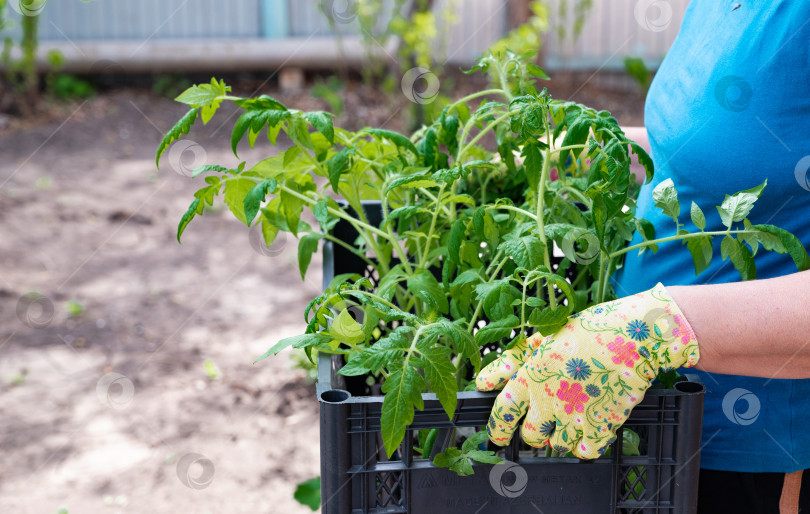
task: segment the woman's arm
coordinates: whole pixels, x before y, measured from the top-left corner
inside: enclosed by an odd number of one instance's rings
[[[700,359],[696,367],[707,372],[786,379],[810,378],[810,313],[807,308],[810,303],[810,270],[777,278],[725,284],[666,287],[683,312],[695,332],[700,351]]]
[[[621,127],[627,138],[634,141],[647,151],[648,155],[651,151],[648,136],[645,126],[631,126],[629,127]],[[631,173],[635,176],[636,182],[643,183],[646,178],[646,172],[643,166],[635,159],[630,168]]]

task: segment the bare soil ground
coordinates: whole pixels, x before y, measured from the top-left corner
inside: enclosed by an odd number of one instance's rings
[[[320,261],[317,254],[303,283],[297,269],[295,240],[276,243],[269,257],[252,249],[248,230],[221,207],[192,222],[179,246],[174,238],[177,223],[200,183],[183,172],[201,163],[238,164],[228,147],[231,123],[221,126],[231,111],[218,115],[208,127],[194,129],[188,138],[199,146],[156,171],[153,154],[162,135],[184,112],[184,107],[136,88],[104,93],[87,102],[58,106],[33,122],[13,122],[0,132],[0,513],[51,513],[63,507],[71,513],[309,513],[291,497],[296,483],[319,474],[318,414],[313,385],[286,354],[252,364],[272,343],[303,330],[303,306],[321,290]],[[584,75],[550,85],[552,93],[613,111],[623,124],[641,124],[641,95],[593,88]],[[346,113],[337,123],[354,128],[366,124],[402,129],[402,117],[379,92],[352,85],[347,92]],[[261,90],[298,109],[322,109],[326,106],[303,91],[285,95],[266,87]],[[251,163],[275,152],[266,142],[253,151],[242,149],[239,156]],[[243,84],[234,94],[251,94],[254,84]],[[214,379],[205,369],[206,360],[218,368]],[[84,305],[71,314],[70,301]]]

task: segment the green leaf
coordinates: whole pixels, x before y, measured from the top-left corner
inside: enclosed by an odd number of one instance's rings
[[[424,207],[416,205],[409,205],[401,207],[395,209],[389,213],[385,220],[385,225],[393,222],[400,218],[407,218],[414,214],[429,212]]]
[[[723,259],[730,258],[732,263],[740,274],[742,280],[752,280],[756,279],[756,269],[752,254],[749,249],[737,240],[728,235],[721,241],[721,254]]]
[[[739,222],[748,216],[757,198],[754,194],[741,192],[731,196],[727,195],[721,205],[717,207],[723,225],[730,228],[734,222]]]
[[[399,133],[392,131],[383,129],[365,128],[361,132],[370,134],[379,139],[387,139],[397,146],[411,151],[415,155],[419,154],[416,147],[407,137]]]
[[[362,327],[352,316],[348,309],[344,309],[340,313],[333,321],[329,328],[329,334],[337,340],[350,345],[357,345],[365,342],[365,334]]]
[[[386,189],[386,194],[398,187],[404,187],[413,189],[416,188],[425,188],[434,187],[439,185],[436,181],[432,180],[429,175],[420,173],[418,174],[412,174],[396,178],[389,183]]]
[[[531,270],[535,269],[543,264],[544,247],[542,241],[536,236],[531,234],[515,239],[507,240],[503,242],[498,246],[498,250],[504,251],[504,255],[511,256],[517,265]]]
[[[493,218],[491,213],[482,207],[475,210],[473,217],[473,226],[478,236],[485,241],[492,247],[496,247],[500,236],[498,227]]]
[[[189,88],[175,98],[175,101],[195,107],[200,107],[205,105],[209,105],[218,98],[226,94],[226,90],[224,87],[220,88],[217,82],[213,79],[212,84],[205,84],[195,85]]]
[[[639,456],[640,454],[639,448],[640,444],[640,436],[632,430],[628,428],[622,428],[622,454],[625,456]]]
[[[527,70],[534,75],[534,76],[543,80],[551,80],[550,76],[540,67],[530,62],[529,61],[526,65]]]
[[[456,277],[456,279],[449,286],[454,289],[460,287],[470,284],[481,282],[482,278],[481,279],[480,271],[475,269],[467,269]]]
[[[441,128],[439,135],[440,142],[444,143],[448,150],[452,154],[456,154],[458,147],[457,135],[460,124],[459,117],[456,115],[447,116],[445,111],[440,118]]]
[[[217,165],[213,165],[205,164],[207,165],[202,165],[192,170],[191,177],[195,178],[201,174],[210,171],[221,172],[219,173],[225,172],[232,171],[227,168]]]
[[[433,464],[438,467],[448,468],[455,472],[461,476],[467,476],[474,473],[468,460],[458,448],[450,447],[446,450],[436,455],[433,460]]]
[[[750,189],[744,190],[739,193],[755,195],[758,199],[759,198],[767,185],[767,178],[761,184]]]
[[[432,429],[423,429],[418,432],[418,447],[423,458],[426,458],[430,456],[437,436],[439,431],[436,427]]]
[[[382,387],[382,391],[385,395],[381,411],[381,429],[384,447],[387,455],[390,459],[404,438],[406,427],[411,424],[414,418],[414,408],[422,410],[424,406],[421,394],[425,389],[425,381],[415,368],[408,366],[404,366],[391,374],[386,380]]]
[[[522,293],[506,279],[499,279],[482,284],[476,285],[476,299],[483,302],[483,307],[486,315],[491,319],[500,319],[513,314],[514,312],[512,305],[513,300],[522,297]]]
[[[488,464],[498,464],[504,461],[499,457],[493,451],[477,450],[472,450],[467,453],[467,457],[477,462]]]
[[[462,445],[461,452],[469,452],[478,449],[479,445],[488,442],[488,434],[484,431],[478,431],[466,439]]]
[[[691,205],[690,215],[693,223],[696,227],[702,231],[705,230],[706,222],[704,214],[698,205],[693,201]]]
[[[354,359],[355,360],[350,360],[337,372],[341,375],[346,376],[361,376],[373,371],[369,369],[358,360]],[[356,352],[351,355],[359,355]]]
[[[313,111],[311,112],[307,112],[303,115],[306,120],[322,134],[324,135],[330,144],[334,144],[334,128],[331,114],[323,111]]]
[[[265,199],[267,194],[273,193],[278,185],[275,179],[270,178],[259,183],[252,187],[245,196],[243,206],[246,223],[250,225],[259,211],[261,204]]]
[[[703,272],[710,264],[712,259],[713,253],[712,241],[710,235],[701,237],[689,238],[686,242],[688,248],[692,256],[695,270],[696,276]]]
[[[177,239],[178,243],[181,243],[180,239],[182,234],[187,226],[193,218],[197,215],[202,213],[205,204],[201,204],[199,197],[194,199],[185,213],[183,214],[178,226],[177,233]]]
[[[290,116],[289,112],[285,110],[272,110],[268,111],[258,110],[248,110],[240,116],[234,126],[231,136],[231,144],[233,153],[238,156],[236,148],[246,132],[250,130],[253,134],[250,141],[252,147],[255,140],[255,136],[267,125],[274,127]]]
[[[460,249],[466,233],[466,226],[463,220],[457,219],[453,224],[451,229],[449,242],[448,245],[448,258],[456,264],[460,264]]]
[[[390,299],[394,293],[397,284],[409,276],[404,270],[402,264],[398,264],[380,279],[377,290],[378,295],[386,299]]]
[[[291,346],[295,348],[303,348],[311,346],[317,346],[332,341],[333,338],[330,335],[315,333],[304,334],[283,339],[254,361],[254,364],[272,355],[275,355],[284,349]]]
[[[327,200],[320,200],[312,207],[313,214],[322,227],[328,224],[329,218],[329,213],[328,211],[329,205]]]
[[[521,153],[524,158],[524,168],[529,187],[534,190],[538,189],[542,173],[544,159],[539,147],[537,144],[526,144]]]
[[[299,270],[303,281],[304,279],[313,254],[318,250],[318,242],[323,238],[323,234],[315,233],[310,233],[303,236],[299,241],[298,252]]]
[[[169,145],[176,140],[181,138],[183,134],[188,134],[198,115],[198,108],[192,108],[169,130],[162,140],[156,152],[156,165],[159,169],[159,161],[162,154]]]
[[[439,454],[433,459],[433,464],[438,467],[448,468],[455,472],[461,476],[465,476],[473,474],[473,469],[470,463],[471,459],[477,462],[488,464],[496,464],[504,462],[491,451],[480,450],[479,446],[488,440],[488,436],[486,431],[479,431],[474,434],[465,440],[460,450],[454,447],[449,447],[446,451]]]
[[[653,160],[641,146],[633,142],[629,144],[633,152],[637,157],[640,164],[645,168],[646,176],[645,180],[645,184],[650,182],[654,175],[654,167]]]
[[[636,218],[635,220],[636,228],[645,240],[651,240],[655,239],[655,228],[653,224],[649,221],[643,218]]]
[[[290,128],[289,133],[288,133],[291,138],[307,148],[312,150],[314,147],[307,123],[303,118],[297,117],[292,117],[289,124]]]
[[[410,339],[415,329],[411,326],[405,325],[401,325],[392,332],[361,352],[355,354],[350,362],[357,361],[357,365],[365,366],[367,370],[376,371],[384,367],[389,367],[394,363],[401,363],[403,358],[403,353],[409,350],[411,342]]]
[[[591,127],[591,122],[586,116],[582,116],[569,126],[567,131],[560,146],[563,147],[573,145],[580,145],[585,144],[589,136]],[[566,150],[559,153],[559,168],[564,168],[569,154],[570,150]],[[573,155],[575,156],[581,152],[577,151]],[[563,170],[559,169],[561,176]]]
[[[438,140],[436,132],[431,126],[424,133],[423,138],[419,143],[417,148],[423,157],[424,165],[433,168],[436,163],[438,150]]]
[[[464,240],[466,241],[462,241],[459,253],[459,258],[461,263],[465,263],[472,267],[477,268],[484,267],[479,257],[480,249],[478,245],[472,242]]]
[[[338,192],[340,176],[349,169],[350,160],[349,159],[350,149],[344,148],[330,158],[327,162],[327,168],[329,180],[333,191]]]
[[[545,336],[550,335],[555,333],[565,326],[568,320],[570,313],[570,309],[566,307],[561,306],[554,309],[550,308],[533,310],[528,320],[528,324],[537,328],[540,333]]]
[[[450,420],[453,416],[456,408],[458,387],[455,375],[456,371],[451,359],[451,351],[449,347],[439,346],[420,350],[421,356],[416,365],[422,368],[431,391],[435,392]]]
[[[238,106],[247,111],[250,110],[258,110],[265,111],[272,110],[287,111],[286,107],[278,101],[266,95],[262,95],[256,98],[250,98],[235,100],[234,103]]]
[[[520,327],[520,319],[513,314],[496,321],[492,321],[479,329],[475,334],[475,341],[479,346],[500,340],[510,336],[511,331]]]
[[[282,208],[287,225],[290,231],[297,237],[298,231],[298,226],[301,214],[303,210],[303,203],[301,199],[285,190],[281,190],[280,196]]]
[[[276,238],[279,231],[279,228],[270,222],[266,217],[262,216],[261,221],[261,228],[263,240],[266,247],[269,248]]]
[[[302,482],[298,484],[294,493],[294,499],[301,504],[306,506],[315,512],[321,505],[321,477],[315,477],[315,478]]]
[[[444,314],[448,313],[449,307],[446,295],[442,287],[431,272],[424,269],[418,269],[407,280],[407,287],[415,296],[424,302],[430,311],[438,312]]]
[[[465,320],[459,320],[454,323],[442,318],[431,324],[422,332],[428,335],[445,336],[452,341],[457,354],[470,359],[474,366],[479,366],[481,361],[481,357],[479,349],[476,345],[473,337],[467,330]]]
[[[433,181],[440,183],[451,184],[457,180],[462,176],[463,166],[454,166],[454,167],[447,169],[444,168],[436,171],[430,176]]]
[[[664,214],[672,218],[677,219],[680,213],[680,205],[678,201],[678,195],[672,179],[666,179],[657,185],[653,191],[653,198],[655,205],[661,209]]]
[[[776,236],[781,244],[781,248],[774,244],[774,242],[768,238],[760,238],[759,241],[766,250],[782,253],[786,252],[790,255],[799,271],[810,269],[810,258],[806,250],[801,242],[796,236],[789,232],[776,226],[765,224],[761,224],[752,226],[752,228],[773,236]]]
[[[182,93],[174,100],[195,107],[202,107],[202,119],[204,124],[208,123],[220,105],[222,100],[232,88],[225,85],[224,81],[218,82],[212,78],[211,83],[193,86]]]
[[[224,200],[235,217],[243,223],[249,226],[249,222],[246,217],[245,208],[246,198],[249,192],[253,189],[256,184],[253,180],[245,178],[237,177],[228,179],[225,182]]]
[[[568,301],[568,305],[570,309],[576,309],[577,303],[576,293],[570,283],[564,278],[554,273],[543,271],[534,271],[529,274],[532,279],[537,278],[545,279],[548,282],[560,289],[566,297]]]

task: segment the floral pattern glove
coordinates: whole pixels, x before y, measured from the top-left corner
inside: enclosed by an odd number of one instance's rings
[[[570,452],[582,459],[598,458],[615,439],[616,430],[626,421],[632,408],[640,401],[659,371],[694,366],[699,360],[698,342],[685,316],[660,282],[652,289],[635,295],[596,305],[570,317],[567,325],[556,333],[546,337],[536,335],[508,351],[480,372],[477,378],[477,388],[482,391],[503,389],[495,402],[487,428],[490,439],[497,445],[507,445],[521,418],[526,414],[521,431],[522,439],[531,446],[543,447],[549,444],[557,452]]]

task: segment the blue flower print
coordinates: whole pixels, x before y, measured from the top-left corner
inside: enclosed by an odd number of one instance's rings
[[[627,327],[627,332],[630,338],[637,341],[643,341],[647,339],[649,335],[649,328],[646,322],[639,320],[634,320],[629,323]]]
[[[544,437],[550,437],[556,427],[555,423],[550,421],[546,421],[541,424],[538,430],[540,434]]]
[[[585,387],[585,391],[591,398],[595,398],[598,397],[601,393],[601,391],[599,387],[593,384],[589,384]]]
[[[566,371],[570,377],[576,380],[586,380],[591,374],[591,368],[584,360],[577,358],[570,359],[566,365]]]

